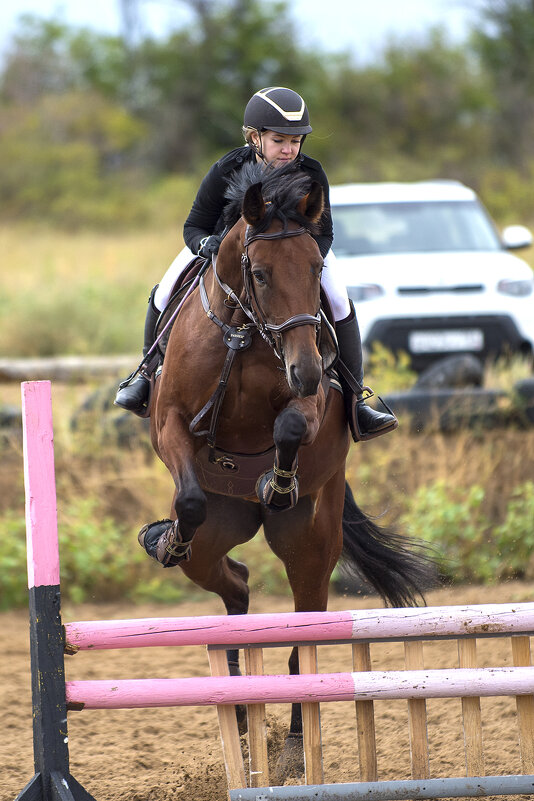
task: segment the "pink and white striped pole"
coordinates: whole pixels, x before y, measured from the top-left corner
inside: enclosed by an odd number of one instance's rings
[[[256,645],[270,645],[362,641],[383,641],[432,638],[450,638],[519,635],[534,632],[534,602],[514,604],[482,604],[478,605],[308,612],[293,612],[274,614],[221,615],[197,617],[142,618],[125,620],[87,621],[69,623],[65,626],[67,643],[74,650],[91,650],[186,645],[207,645],[223,648]]]
[[[501,667],[497,668],[442,669],[403,671],[380,671],[345,673],[215,677],[168,679],[86,680],[67,682],[67,700],[70,708],[81,709],[130,708],[312,702],[379,700],[506,696],[529,694],[534,691],[534,667]]]

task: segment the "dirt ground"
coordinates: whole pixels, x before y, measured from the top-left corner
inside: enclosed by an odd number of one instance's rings
[[[70,712],[68,721],[71,774],[99,801],[224,801],[227,797],[215,708],[171,708],[158,709]],[[26,611],[0,614],[0,776],[0,801],[11,801],[33,775],[28,619]],[[209,675],[206,649],[198,647],[166,648],[88,652],[66,657],[67,679],[172,677]],[[354,703],[322,703],[321,713],[325,782],[359,781]],[[431,777],[462,776],[465,772],[460,700],[427,701]],[[483,732],[486,774],[521,773],[514,699],[505,698],[482,699]],[[379,779],[410,778],[410,755],[406,702],[375,702]],[[223,612],[220,601],[207,599],[202,602],[169,607],[155,606],[88,605],[63,609],[63,621],[160,616],[218,614]],[[534,584],[512,583],[489,588],[468,587],[430,592],[428,605],[532,601]],[[478,640],[477,651],[480,666],[511,665],[510,639]],[[319,648],[319,669],[325,672],[351,670],[351,646],[333,645]],[[458,666],[455,641],[425,644],[425,666],[434,668]],[[273,761],[284,737],[290,709],[275,705],[268,707],[269,738]],[[372,646],[373,669],[403,669],[403,652],[401,644],[379,644]],[[376,597],[332,597],[330,609],[374,608],[380,605]],[[289,648],[264,650],[265,671],[285,673]],[[288,599],[257,597],[252,599],[251,612],[291,611]]]

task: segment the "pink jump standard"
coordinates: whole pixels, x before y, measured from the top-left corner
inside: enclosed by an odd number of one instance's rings
[[[25,481],[30,633],[34,755],[35,775],[17,797],[16,801],[94,801],[93,797],[70,775],[68,746],[64,664],[64,642],[60,612],[60,580],[51,399],[51,384],[47,381],[22,383],[24,469]]]

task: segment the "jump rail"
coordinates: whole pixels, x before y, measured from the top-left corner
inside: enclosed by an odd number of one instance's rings
[[[209,644],[213,647],[227,648],[260,645],[264,647],[294,644],[344,643],[353,641],[370,642],[457,638],[469,636],[478,638],[527,634],[534,631],[534,603],[492,604],[463,606],[289,613],[281,614],[255,614],[232,616],[207,616],[200,618],[186,617],[74,622],[65,625],[67,648],[74,650],[117,649],[121,648]]]
[[[320,674],[210,677],[194,678],[73,681],[66,683],[68,705],[75,709],[133,708],[226,705],[272,703],[351,701],[471,697],[518,696],[533,688],[534,672],[532,667],[492,668],[416,671],[383,671]]]
[[[60,614],[60,587],[50,382],[27,382],[22,385],[23,409],[35,775],[15,801],[94,801],[93,797],[70,775],[67,741],[67,709],[116,708],[198,705],[217,705],[231,801],[299,800],[370,799],[435,798],[534,793],[534,668],[530,666],[530,637],[534,631],[534,603],[473,606],[193,618],[167,618],[69,623],[62,629]],[[213,675],[203,679],[148,679],[128,681],[65,681],[63,652],[168,645],[207,645]],[[424,750],[426,723],[425,698],[459,697],[470,718],[468,777],[429,779]],[[480,696],[516,695],[524,775],[483,776],[475,769],[483,766],[477,748],[477,708]],[[307,786],[269,787],[266,756],[265,703],[302,702]],[[320,740],[319,701],[354,700],[358,717],[361,782],[343,785],[323,785]],[[412,781],[376,781],[373,701],[394,698],[408,699],[412,748]],[[512,636],[514,668],[475,668],[475,638]],[[457,638],[460,646],[460,668],[452,670],[423,670],[421,640]],[[298,644],[302,676],[263,676],[262,647]],[[316,648],[317,644],[352,642],[354,673],[316,674]],[[370,671],[369,642],[404,641],[406,671]],[[251,781],[255,786],[247,788],[235,716],[231,705],[248,703]],[[224,648],[244,648],[248,675],[240,677],[228,677]]]

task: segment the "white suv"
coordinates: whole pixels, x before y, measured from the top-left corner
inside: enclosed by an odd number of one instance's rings
[[[365,354],[376,340],[391,350],[408,352],[414,370],[422,370],[439,358],[462,353],[474,354],[482,360],[504,354],[532,354],[534,349],[534,290],[533,271],[525,262],[507,251],[532,245],[531,232],[522,226],[509,226],[499,235],[493,222],[473,191],[457,181],[426,181],[411,183],[346,184],[330,188],[334,228],[334,250],[340,270],[356,307]]]

